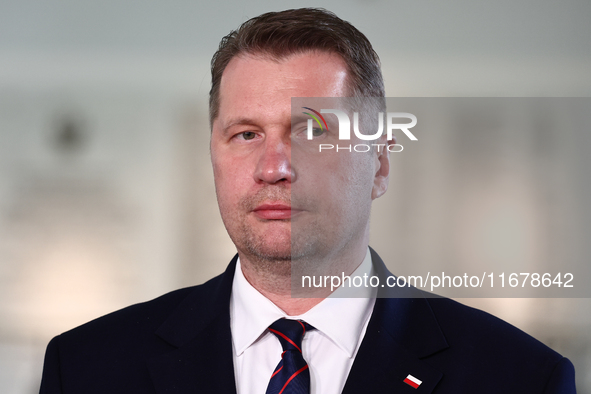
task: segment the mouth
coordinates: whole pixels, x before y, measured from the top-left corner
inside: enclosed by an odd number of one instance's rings
[[[256,217],[266,220],[286,220],[291,219],[295,215],[301,211],[293,208],[289,205],[282,203],[265,203],[256,207],[253,211]]]

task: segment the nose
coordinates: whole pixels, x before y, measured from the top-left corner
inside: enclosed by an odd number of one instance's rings
[[[254,176],[256,181],[259,183],[276,184],[282,182],[290,183],[296,179],[291,164],[291,142],[289,138],[275,138],[268,136],[262,146]]]

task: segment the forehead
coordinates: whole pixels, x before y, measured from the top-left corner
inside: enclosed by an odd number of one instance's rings
[[[239,55],[231,60],[223,73],[220,86],[220,105],[218,118],[223,122],[226,117],[234,115],[238,112],[250,112],[254,113],[277,112],[281,107],[289,111],[292,97],[341,97],[346,95],[348,70],[346,65],[340,56],[332,53],[314,51],[297,54],[278,60],[262,55]]]

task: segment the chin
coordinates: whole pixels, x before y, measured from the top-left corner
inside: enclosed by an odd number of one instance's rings
[[[252,238],[247,238],[243,244],[243,250],[246,250],[250,255],[259,260],[274,261],[291,261],[291,251],[292,251],[290,239],[288,238],[278,242],[274,240],[276,242],[269,242],[269,239],[259,238],[254,237]]]

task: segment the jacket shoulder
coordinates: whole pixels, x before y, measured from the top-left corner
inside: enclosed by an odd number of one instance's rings
[[[494,343],[491,351],[497,348],[500,344],[514,345],[516,350],[527,348],[531,352],[539,352],[544,353],[553,358],[561,358],[559,354],[525,332],[501,319],[484,311],[468,306],[447,298],[429,298],[427,300],[450,345],[455,346],[468,342],[483,345],[487,343]]]
[[[212,291],[220,280],[220,275],[203,284],[172,291],[149,301],[138,303],[107,314],[61,334],[62,339],[76,340],[78,338],[88,341],[89,337],[111,336],[117,333],[139,335],[143,332],[153,334],[172,312],[188,298],[194,299],[206,303],[212,295]]]
[[[171,318],[183,311],[192,319],[188,323],[199,320],[199,315],[191,314],[192,310],[213,304],[223,280],[223,274],[203,284],[170,292],[153,300],[133,305],[98,318],[55,337],[49,344],[46,352],[40,393],[83,392],[153,392],[153,386],[147,374],[146,364],[148,360],[174,350],[176,346],[158,336],[158,331]]]
[[[433,356],[431,361],[442,366],[454,364],[459,368],[449,368],[446,378],[440,383],[445,387],[447,380],[477,388],[483,381],[503,386],[510,382],[516,392],[533,393],[574,393],[574,367],[570,361],[535,338],[514,326],[488,313],[446,298],[431,298],[427,300],[449,346],[447,350]],[[493,375],[495,383],[490,382]]]

